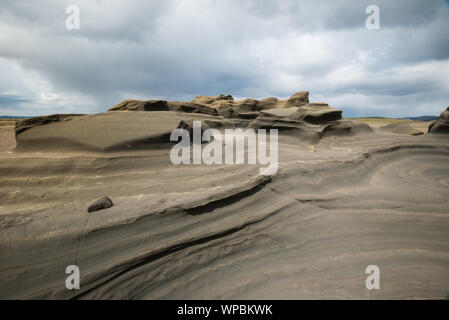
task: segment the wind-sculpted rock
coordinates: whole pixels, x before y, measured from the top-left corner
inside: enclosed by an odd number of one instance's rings
[[[449,107],[447,107],[447,109],[441,113],[440,117],[434,122],[429,126],[429,133],[444,133],[449,134]]]
[[[301,91],[284,100],[271,97],[260,100],[250,98],[235,100],[231,95],[205,96],[197,96],[189,102],[157,100],[126,100],[110,108],[107,113],[84,115],[55,115],[31,118],[18,122],[15,129],[17,146],[15,151],[60,151],[65,150],[98,152],[121,151],[130,151],[138,149],[167,148],[170,144],[170,133],[181,125],[190,132],[194,120],[201,121],[204,128],[217,128],[221,130],[229,128],[276,129],[280,131],[293,130],[298,138],[310,141],[321,140],[326,125],[332,124],[332,132],[351,133],[356,132],[342,128],[352,127],[352,122],[335,123],[342,120],[342,111],[331,107],[325,103],[309,103],[309,91]]]
[[[157,100],[149,100],[145,101],[139,100],[126,100],[110,108],[108,112],[117,111],[171,111],[191,113],[201,113],[216,116],[221,116],[227,118],[242,119],[242,126],[247,125],[247,120],[256,119],[262,110],[282,108],[303,107],[312,109],[304,120],[312,122],[321,122],[323,115],[321,110],[323,105],[329,107],[325,104],[309,104],[309,91],[301,91],[294,94],[286,100],[280,100],[274,97],[270,97],[259,100],[251,98],[236,100],[230,95],[221,94],[217,96],[197,96],[189,102]],[[329,117],[330,120],[338,118],[337,111],[334,116]],[[325,115],[329,115],[328,111]]]

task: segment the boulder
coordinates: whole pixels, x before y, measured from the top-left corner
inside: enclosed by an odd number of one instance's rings
[[[88,207],[88,212],[93,212],[109,208],[113,206],[113,202],[112,201],[109,197],[105,196],[97,200]]]

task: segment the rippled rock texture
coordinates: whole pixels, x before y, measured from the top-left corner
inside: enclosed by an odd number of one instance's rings
[[[260,100],[269,107],[259,109],[259,103],[245,100],[245,112],[257,112],[257,118],[233,117],[175,110],[109,112],[105,114],[63,117],[57,121],[37,120],[23,124],[27,129],[17,131],[17,151],[0,153],[0,298],[15,299],[319,299],[374,299],[445,298],[449,289],[449,136],[440,134],[408,135],[375,130],[359,123],[339,118],[341,114],[325,106],[314,109],[301,93],[290,105],[271,98]],[[171,130],[194,120],[199,120],[218,130],[237,127],[282,128],[279,132],[279,170],[273,176],[260,176],[258,165],[174,165],[169,161],[170,146],[167,136]],[[80,290],[68,290],[65,286],[67,265],[78,265],[81,273]],[[376,264],[380,270],[380,290],[367,290],[365,268]],[[195,98],[195,102],[217,110],[234,100],[229,96]],[[99,211],[88,212],[87,207],[106,194],[115,205]],[[330,112],[319,123],[307,120],[308,107],[319,114],[322,109]],[[136,108],[145,110],[147,104],[135,103]]]

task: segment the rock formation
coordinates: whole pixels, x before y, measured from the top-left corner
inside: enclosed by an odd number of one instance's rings
[[[429,133],[449,133],[449,105],[446,110],[441,113],[439,118],[429,126]]]
[[[194,113],[201,113],[228,118],[253,119],[257,118],[262,110],[297,107],[302,107],[308,105],[309,101],[308,97],[309,91],[302,91],[294,94],[286,100],[281,100],[271,97],[260,100],[249,98],[240,100],[236,100],[230,95],[221,94],[217,96],[197,96],[189,102],[154,100],[143,101],[137,100],[126,100],[110,108],[108,111],[172,111]],[[319,109],[323,111],[329,105],[323,104],[311,104],[308,106],[316,111]]]
[[[38,150],[82,150],[99,152],[151,148],[160,144],[169,143],[169,135],[174,129],[186,126],[190,128],[193,120],[203,121],[202,128],[241,128],[290,130],[292,134],[306,141],[315,142],[329,134],[351,134],[371,130],[368,125],[347,120],[342,120],[342,111],[331,107],[325,103],[309,103],[309,91],[300,91],[284,101],[271,97],[259,100],[249,98],[235,101],[231,95],[205,96],[197,96],[189,102],[157,100],[126,100],[110,108],[109,112],[91,115],[54,115],[30,118],[17,123],[16,130],[17,151]]]

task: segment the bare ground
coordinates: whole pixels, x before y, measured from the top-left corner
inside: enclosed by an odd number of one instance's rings
[[[14,148],[16,144],[15,140],[14,131],[14,125],[8,125],[1,125],[0,128],[0,152],[6,151],[11,149]]]

